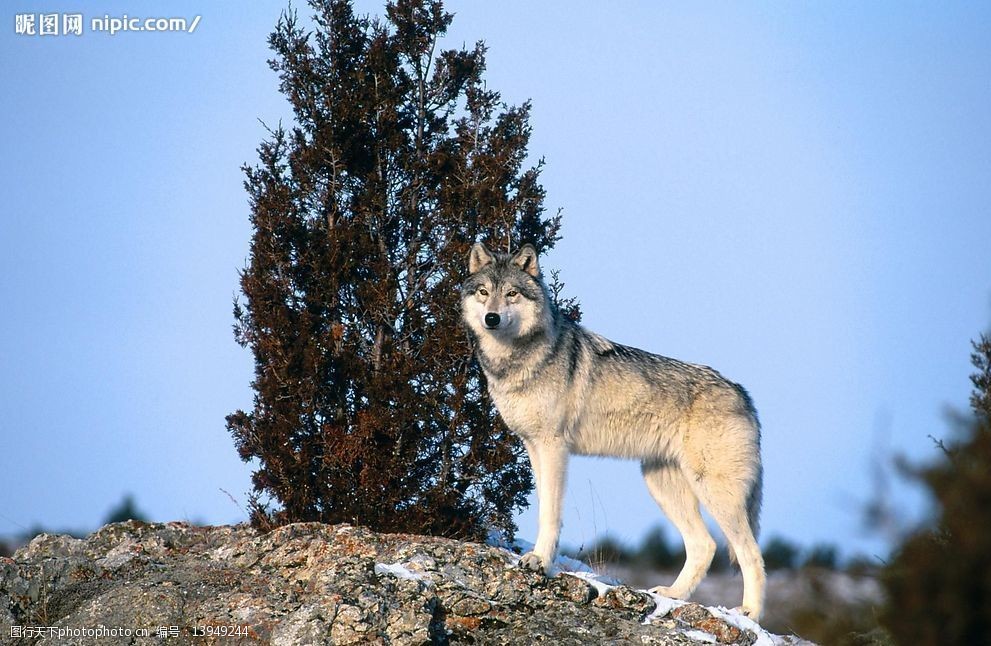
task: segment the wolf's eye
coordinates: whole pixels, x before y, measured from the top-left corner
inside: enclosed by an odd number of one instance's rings
[[[487,296],[489,295],[488,291],[484,288],[483,287],[479,287],[478,289],[478,293],[483,296]]]
[[[510,290],[512,291],[507,292],[506,296],[511,298],[517,296],[518,294],[519,293],[515,290]]]

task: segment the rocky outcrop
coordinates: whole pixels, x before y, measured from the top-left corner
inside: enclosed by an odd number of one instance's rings
[[[61,535],[40,535],[9,558],[0,558],[0,643],[25,644],[302,644],[690,644],[703,640],[742,644],[800,643],[764,634],[756,625],[730,621],[696,604],[678,604],[623,586],[605,586],[587,575],[544,577],[513,567],[519,556],[503,548],[431,537],[380,534],[348,525],[294,524],[263,535],[246,526],[199,527],[183,523],[149,524],[132,521],[106,526],[83,540]]]

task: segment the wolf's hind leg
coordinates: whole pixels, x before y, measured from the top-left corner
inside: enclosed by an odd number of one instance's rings
[[[678,464],[670,461],[643,461],[641,467],[649,491],[664,513],[681,534],[685,546],[686,560],[682,570],[671,587],[655,587],[652,591],[671,598],[687,599],[695,589],[707,572],[715,553],[716,545],[708,530],[700,513],[698,499]]]
[[[745,482],[735,478],[722,478],[710,475],[692,483],[697,495],[724,533],[740,565],[744,580],[744,595],[742,605],[739,610],[756,621],[762,613],[766,577],[762,555],[749,522],[747,506]]]

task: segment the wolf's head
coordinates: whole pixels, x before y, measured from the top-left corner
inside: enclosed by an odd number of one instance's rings
[[[542,279],[535,248],[528,243],[513,254],[502,254],[490,252],[483,244],[477,243],[472,247],[469,257],[469,276],[462,285],[461,293],[462,315],[467,326],[479,337],[489,336],[495,339],[508,342],[519,337],[531,335],[548,324],[551,316],[551,308],[546,287]]]

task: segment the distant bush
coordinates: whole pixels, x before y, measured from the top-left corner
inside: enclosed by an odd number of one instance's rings
[[[645,534],[636,555],[637,561],[653,568],[665,570],[679,567],[683,564],[685,556],[683,550],[671,546],[668,542],[665,533],[661,526],[655,526]]]
[[[577,549],[566,551],[567,555],[595,566],[612,563],[661,570],[676,570],[681,568],[685,561],[685,554],[680,537],[669,543],[666,534],[661,526],[655,526],[644,535],[638,547],[634,548],[629,547],[608,534],[597,539],[588,546],[582,546]],[[727,547],[719,544],[709,571],[715,573],[727,571],[731,566]]]
[[[838,563],[838,550],[835,545],[827,544],[818,544],[813,546],[804,559],[803,566],[808,567],[817,567],[825,569],[833,570],[837,569]]]
[[[844,571],[854,576],[876,576],[883,561],[876,557],[868,557],[861,555],[856,555],[849,559],[844,566]]]
[[[110,511],[104,521],[104,524],[108,524],[130,520],[136,520],[144,522],[148,520],[144,513],[137,508],[134,498],[131,494],[126,494],[118,505]]]
[[[766,570],[794,569],[798,564],[798,557],[801,550],[796,544],[781,537],[773,537],[767,543],[763,549],[763,554]]]
[[[573,558],[584,561],[594,567],[607,564],[632,564],[655,569],[666,569],[676,566],[680,566],[684,559],[684,554],[672,549],[666,540],[663,530],[659,525],[647,532],[638,547],[634,548],[627,545],[618,539],[608,534],[598,537],[587,545],[581,545],[577,548],[563,549],[562,553]]]
[[[618,540],[612,536],[606,535],[596,541],[589,550],[588,557],[593,564],[598,563],[613,563],[626,564],[632,561],[635,553],[629,549]]]

